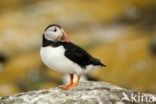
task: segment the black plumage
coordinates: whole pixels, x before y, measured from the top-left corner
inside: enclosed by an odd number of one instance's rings
[[[48,26],[47,26],[45,30],[43,31],[45,31],[50,27],[55,26],[59,28],[60,28],[62,27],[56,24],[52,24]]]
[[[64,42],[56,41],[58,42],[47,40],[44,36],[43,34],[43,40],[42,47],[50,46],[55,47],[61,46],[62,45],[65,49],[65,56],[69,59],[75,63],[76,63],[82,67],[82,68],[86,68],[87,64],[88,65],[100,66],[98,65],[102,66],[107,66],[102,63],[101,62],[100,60],[95,58],[88,53],[83,49],[71,42]]]

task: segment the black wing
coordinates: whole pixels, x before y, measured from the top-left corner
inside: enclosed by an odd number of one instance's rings
[[[97,66],[99,65],[102,66],[106,66],[100,62],[100,60],[93,57],[83,49],[76,45],[70,42],[65,42],[62,44],[66,50],[65,52],[65,56],[82,67],[85,68],[87,64],[88,65],[91,65],[89,64]]]

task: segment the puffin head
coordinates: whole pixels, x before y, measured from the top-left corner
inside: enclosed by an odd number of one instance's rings
[[[66,33],[62,27],[56,24],[52,24],[50,25],[45,29],[44,34],[43,34],[46,39],[52,41],[56,41],[69,42],[68,34]]]

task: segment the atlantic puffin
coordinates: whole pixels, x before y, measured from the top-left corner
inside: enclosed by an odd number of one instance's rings
[[[45,30],[44,31],[42,39],[42,46],[40,52],[41,59],[45,65],[54,70],[65,74],[69,74],[70,76],[70,83],[67,85],[60,86],[61,89],[67,90],[71,89],[75,87],[79,84],[79,79],[80,81],[81,74],[85,73],[93,69],[95,69],[101,66],[105,67],[106,65],[103,64],[99,59],[95,58],[83,49],[69,40],[69,36],[68,35],[60,25],[54,24],[50,24],[52,25],[47,26]]]

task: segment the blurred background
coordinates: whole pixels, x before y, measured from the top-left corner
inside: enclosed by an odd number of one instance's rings
[[[39,52],[41,46],[42,34],[46,26],[54,23],[63,26],[70,36],[71,40],[88,51],[94,56],[98,58],[108,66],[89,73],[85,76],[88,80],[101,81],[105,81],[130,89],[152,93],[156,93],[156,0],[76,0],[13,0],[4,0],[0,2],[0,96],[33,90],[44,89],[55,87],[63,83],[63,74],[48,69],[41,61]]]

